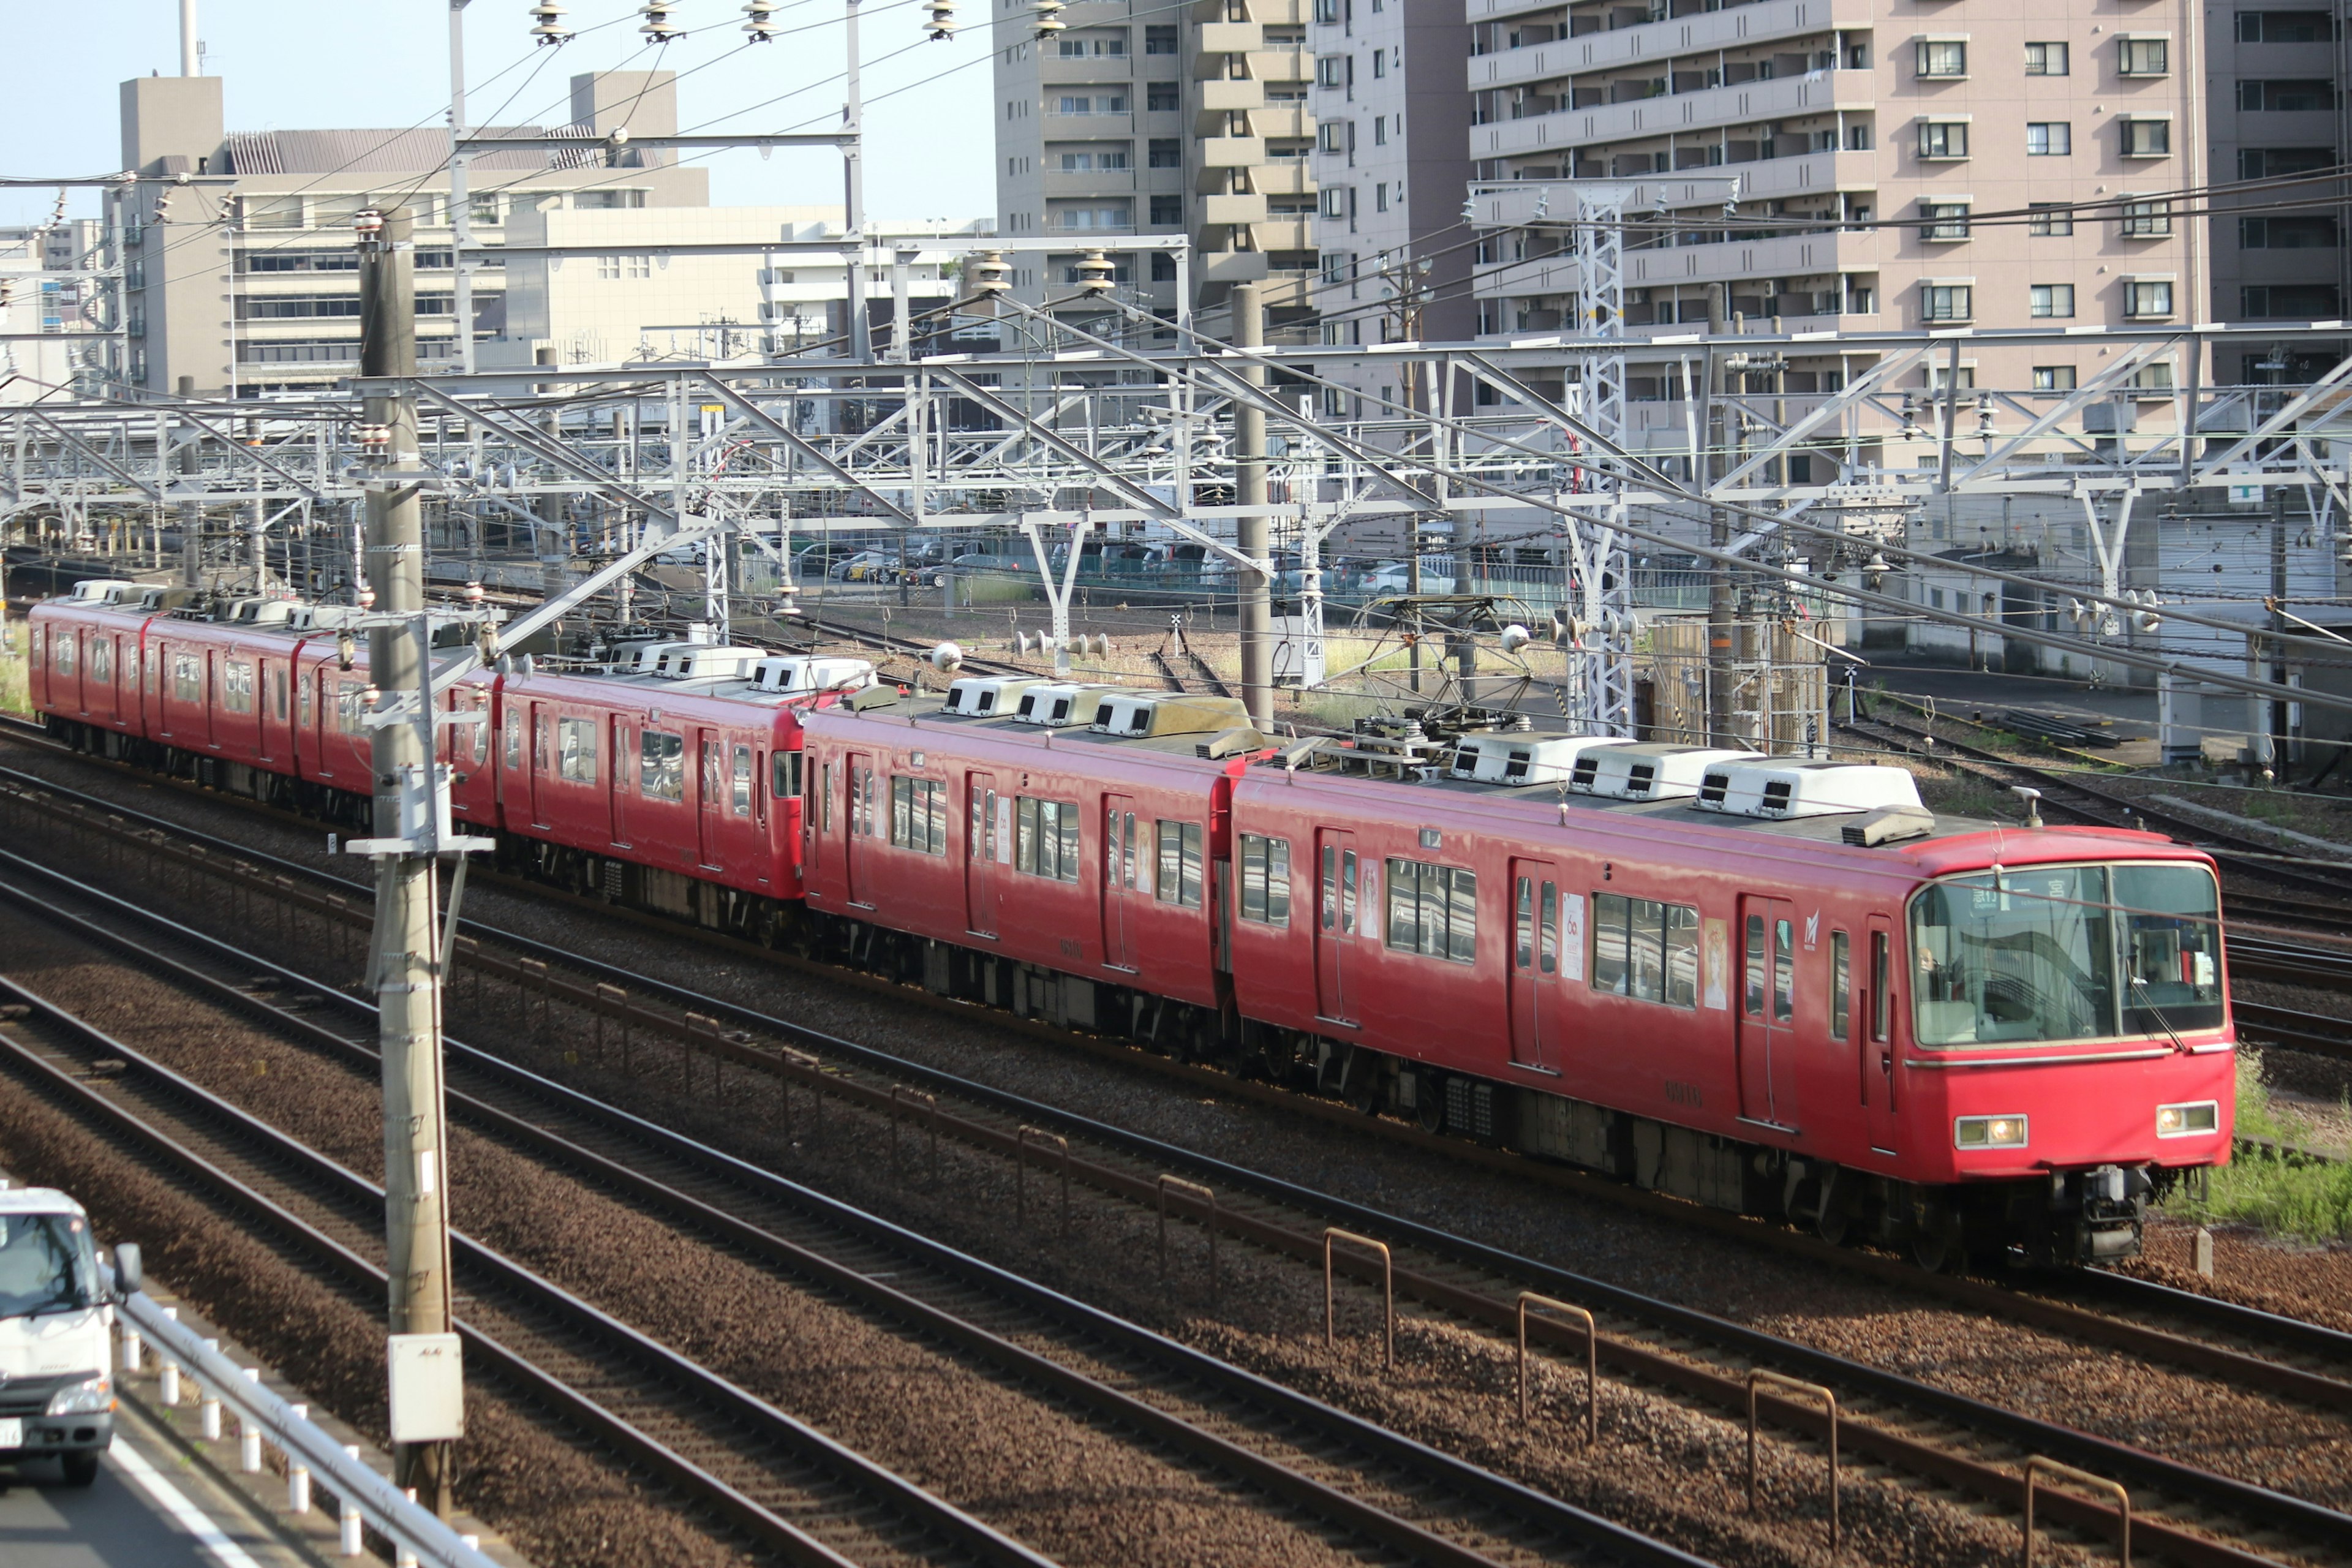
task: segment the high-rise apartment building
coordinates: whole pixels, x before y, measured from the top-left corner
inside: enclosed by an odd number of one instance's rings
[[[1214,310],[1235,281],[1261,283],[1276,338],[1296,334],[1311,312],[1317,194],[1311,162],[1316,127],[1308,101],[1312,59],[1307,50],[1307,0],[1199,0],[1177,6],[1122,0],[1074,0],[1060,15],[1063,31],[1036,38],[1025,5],[1003,0],[995,78],[999,229],[1011,237],[1042,237],[1051,248],[1017,263],[1014,289],[1026,300],[1067,297],[1091,238],[1135,234],[1187,235],[1195,309]],[[1167,253],[1113,253],[1119,282],[1150,310],[1173,316],[1178,269]]]
[[[1318,227],[1323,340],[1331,344],[1464,340],[1475,331],[1476,311],[1471,290],[1473,238],[1460,213],[1471,165],[1467,143],[1470,102],[1462,82],[1469,37],[1458,0],[1318,0],[1311,41],[1316,58],[1317,181],[1321,199]],[[1329,374],[1370,397],[1396,396],[1401,389],[1381,384],[1381,374],[1342,364]]]
[[[2090,381],[2115,350],[2066,329],[2184,322],[2210,284],[2204,228],[2168,197],[2205,179],[2196,62],[2188,51],[2202,18],[2180,0],[2070,0],[1999,10],[1926,0],[1664,0],[1645,5],[1617,0],[1469,0],[1475,177],[1519,186],[1478,200],[1478,222],[1491,227],[1476,277],[1483,333],[1514,335],[1576,328],[1581,282],[1570,256],[1574,191],[1558,181],[1622,181],[1629,220],[1624,266],[1630,436],[1669,447],[1682,442],[1680,414],[1639,406],[1676,395],[1678,364],[1668,355],[1644,364],[1638,339],[1705,329],[1710,287],[1720,286],[1724,314],[1805,332],[1980,326],[2048,329],[2047,346],[1960,351],[1959,383],[2053,392]],[[1794,350],[1780,391],[1832,391],[1853,367],[1834,340]],[[2135,373],[2142,388],[2168,384],[2178,366],[2159,361]],[[1923,389],[1946,372],[1923,366],[1905,385]],[[2123,202],[2078,216],[2072,203]]]
[[[2218,184],[2250,183],[2248,189],[2217,195],[2213,205],[2211,319],[2231,322],[2340,320],[2352,289],[2345,242],[2345,182],[2308,177],[2341,165],[2352,141],[2347,135],[2343,0],[2322,5],[2210,8],[2204,35],[2211,179]],[[2340,360],[2342,346],[2304,343],[2286,354],[2261,344],[2227,347],[2216,378],[2242,384],[2307,381]]]

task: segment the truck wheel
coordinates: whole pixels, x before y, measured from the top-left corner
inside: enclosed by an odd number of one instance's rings
[[[87,1488],[93,1484],[100,1471],[102,1450],[90,1449],[70,1452],[61,1457],[64,1479],[68,1487]]]

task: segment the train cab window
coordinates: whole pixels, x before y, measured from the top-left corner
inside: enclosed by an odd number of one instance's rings
[[[946,793],[944,784],[939,780],[898,775],[891,778],[891,844],[928,854],[943,856],[946,852]]]
[[[1890,1037],[1891,1012],[1891,935],[1884,931],[1873,931],[1872,936],[1869,999],[1871,1014],[1869,1037],[1874,1043],[1886,1043]]]
[[[754,775],[752,753],[751,746],[739,744],[732,747],[730,801],[732,814],[739,816],[751,816]]]
[[[1023,873],[1072,882],[1079,880],[1080,826],[1076,803],[1016,797],[1015,824],[1015,868]]]
[[[1248,834],[1240,835],[1241,858],[1241,918],[1278,927],[1287,927],[1291,897],[1290,848],[1287,839]]]
[[[1476,876],[1472,870],[1392,858],[1388,860],[1387,945],[1391,949],[1468,963],[1476,961]]]
[[[1850,1029],[1851,987],[1851,961],[1849,934],[1843,930],[1832,933],[1832,983],[1831,1037],[1839,1041],[1848,1039]]]
[[[597,726],[593,719],[566,719],[559,720],[557,741],[557,773],[562,781],[593,784],[596,780]]]
[[[1598,891],[1593,895],[1591,986],[1594,990],[1685,1008],[1696,1007],[1699,920],[1696,908]],[[1751,1012],[1760,1012],[1762,981],[1760,969],[1750,969]],[[1750,921],[1757,940],[1760,941],[1760,916]]]
[[[1202,827],[1198,824],[1159,821],[1156,832],[1158,853],[1156,896],[1160,901],[1196,909],[1202,906],[1203,883]]]
[[[681,734],[647,730],[640,731],[640,759],[639,780],[640,793],[648,799],[679,802],[683,800],[685,773],[684,740]]]

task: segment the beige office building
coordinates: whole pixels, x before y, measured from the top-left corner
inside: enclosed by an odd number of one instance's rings
[[[2045,393],[2088,382],[2117,350],[2069,329],[2182,323],[2211,285],[2204,229],[2154,196],[2205,179],[2195,47],[2200,18],[2178,0],[2063,0],[1998,6],[1872,0],[1676,0],[1643,7],[1616,1],[1468,0],[1475,177],[1525,185],[1478,199],[1477,222],[1487,229],[1475,282],[1483,335],[1521,337],[1578,328],[1580,280],[1568,252],[1575,193],[1548,181],[1622,181],[1628,216],[1661,219],[1630,230],[1623,263],[1627,333],[1636,340],[1706,330],[1710,285],[1751,329],[1822,333],[1973,327],[2047,329],[2047,345],[1960,353],[1961,384]],[[1653,447],[1683,444],[1676,362],[1629,354],[1628,431]],[[1795,347],[1782,392],[1834,391],[1857,363],[1827,336]],[[2131,198],[2151,197],[2095,217],[2071,216],[2064,204]],[[2150,391],[2186,369],[2160,361],[2136,374]],[[1905,388],[1930,384],[1924,366]]]
[[[1059,16],[1066,29],[1044,40],[1034,37],[1026,7],[1005,12],[996,59],[998,224],[1007,237],[1042,241],[1043,250],[1014,256],[1016,291],[1029,300],[1067,297],[1091,237],[1139,234],[1186,235],[1195,307],[1213,310],[1235,281],[1262,284],[1277,337],[1310,332],[1317,195],[1310,160],[1316,131],[1307,101],[1313,61],[1307,50],[1307,0],[1205,0],[1172,6],[1122,0],[1074,0]],[[1129,297],[1166,317],[1175,312],[1177,268],[1167,253],[1112,253]]]

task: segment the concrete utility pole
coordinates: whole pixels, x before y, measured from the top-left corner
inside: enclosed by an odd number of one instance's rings
[[[843,111],[843,127],[851,138],[844,147],[845,215],[849,241],[856,247],[848,253],[845,283],[851,358],[860,363],[872,360],[872,350],[865,292],[865,211],[862,157],[862,99],[859,19],[860,0],[846,0],[845,20],[845,100]]]
[[[2286,656],[2284,604],[2288,589],[2286,541],[2288,487],[2275,484],[2271,489],[2272,509],[2270,551],[2269,626],[2271,630],[2268,680],[2278,689],[2269,705],[2267,728],[2270,737],[2270,766],[2277,778],[2284,780],[2290,773],[2288,682]]]
[[[452,269],[458,369],[470,375],[477,368],[473,326],[472,263],[466,252],[472,243],[467,178],[469,160],[459,145],[466,133],[467,109],[464,57],[464,11],[470,0],[449,0],[450,130],[450,220],[452,231]]]
[[[1270,580],[1265,569],[1246,570],[1241,574],[1238,613],[1242,697],[1253,723],[1263,732],[1271,729],[1272,683]],[[1264,508],[1268,497],[1265,416],[1255,402],[1235,402],[1234,455],[1238,506]],[[1262,300],[1255,284],[1242,283],[1232,286],[1230,303],[1234,346],[1246,350],[1263,346],[1265,321]],[[1269,551],[1270,521],[1263,512],[1236,519],[1236,547],[1255,563],[1265,563]],[[1262,388],[1266,383],[1264,367],[1254,358],[1244,363],[1240,374],[1250,385]]]
[[[193,588],[202,585],[202,505],[194,500],[183,500],[180,506],[182,584]],[[197,432],[183,428],[184,442],[178,453],[176,467],[185,488],[193,489],[194,478],[198,475],[199,438]],[[184,401],[194,400],[194,381],[193,375],[182,375],[176,378],[177,395]]]
[[[430,813],[435,785],[429,713],[424,724],[395,721],[372,728],[375,836],[379,842],[372,978],[379,1007],[391,1334],[448,1334],[453,1329],[448,1236],[433,824],[415,810],[420,796]],[[383,437],[367,492],[366,575],[377,596],[369,643],[369,673],[380,714],[417,695],[424,674],[424,542],[417,489],[400,480],[422,468],[414,396],[368,396],[363,421]],[[414,377],[416,372],[413,226],[407,211],[395,208],[372,234],[364,214],[359,240],[362,377]],[[451,1504],[452,1456],[446,1442],[414,1442],[396,1446],[396,1477],[446,1518]]]
[[[1710,567],[1706,631],[1705,744],[1720,747],[1731,745],[1732,712],[1736,699],[1734,658],[1736,586],[1730,568],[1718,562]],[[1705,413],[1701,424],[1702,451],[1699,458],[1702,482],[1710,484],[1724,472],[1719,457],[1726,445],[1716,426],[1718,412],[1727,423],[1732,416],[1717,403],[1720,383],[1719,351],[1709,347],[1706,362]],[[1706,289],[1709,336],[1719,336],[1725,328],[1726,286],[1713,283]],[[1731,539],[1728,513],[1719,506],[1709,511],[1709,545],[1719,552],[1727,548]]]

